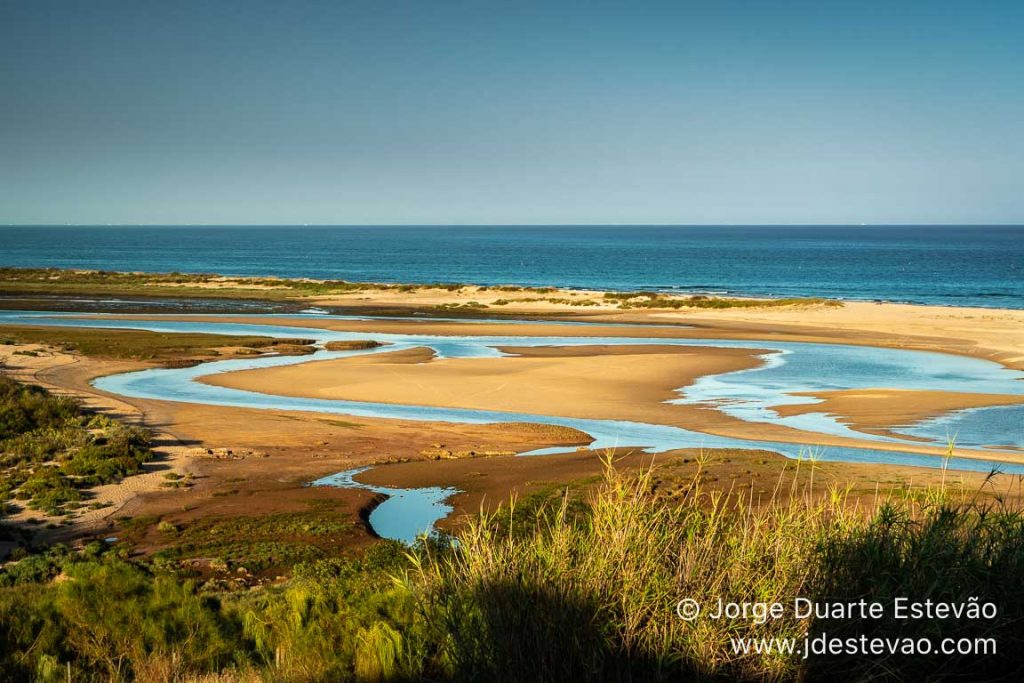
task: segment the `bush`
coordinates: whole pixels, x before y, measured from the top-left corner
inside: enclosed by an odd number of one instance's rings
[[[85,414],[74,399],[53,396],[40,387],[20,384],[5,377],[0,377],[0,467],[4,468],[0,477],[0,505],[14,493],[18,499],[29,501],[29,506],[52,515],[63,513],[67,505],[84,499],[80,488],[117,481],[124,477],[140,472],[143,464],[153,458],[148,431],[135,426],[128,426],[104,416]]]
[[[82,500],[81,494],[61,471],[55,467],[43,466],[38,469],[19,487],[17,497],[29,500],[29,507],[49,511],[55,511],[65,503]]]

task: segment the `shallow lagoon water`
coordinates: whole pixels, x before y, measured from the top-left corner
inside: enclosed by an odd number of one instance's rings
[[[322,350],[307,356],[269,356],[212,362],[190,368],[152,369],[96,379],[96,387],[125,396],[226,406],[333,413],[355,416],[464,423],[527,422],[560,425],[586,431],[593,439],[591,449],[631,446],[654,452],[687,447],[768,449],[793,458],[808,454],[808,446],[720,437],[671,426],[624,421],[578,419],[520,413],[277,396],[214,386],[194,381],[199,377],[224,372],[287,365],[424,346],[445,358],[499,358],[504,355],[497,347],[606,344],[611,345],[649,344],[766,349],[765,362],[760,368],[704,377],[682,391],[677,403],[710,403],[728,414],[747,421],[780,424],[819,433],[909,445],[900,439],[855,432],[825,413],[810,413],[783,419],[771,408],[788,403],[816,403],[813,397],[791,396],[791,392],[809,392],[878,387],[1024,395],[1024,374],[988,361],[946,354],[871,347],[768,341],[594,337],[442,336],[430,335],[338,332],[300,326],[305,318],[326,316],[280,316],[295,319],[295,326],[241,324],[215,321],[135,320],[75,317],[50,313],[0,312],[0,322],[88,327],[142,329],[163,332],[200,332],[316,339],[319,344],[334,340],[374,339],[390,345],[368,350],[330,352]],[[964,410],[900,429],[904,433],[941,445],[956,430],[958,445],[981,448],[1024,447],[1024,406]],[[379,535],[406,541],[449,513],[443,501],[455,491],[450,489],[388,490],[379,491],[391,496],[370,518]],[[948,459],[895,451],[831,446],[813,449],[815,457],[822,460],[887,463],[981,471],[994,469],[1024,475],[1024,465],[1000,464],[994,451],[992,461],[958,458]],[[357,472],[337,474],[339,483],[367,487],[351,479]],[[535,455],[566,451],[565,447],[553,447],[522,454]]]
[[[495,337],[466,335],[458,338],[433,335],[337,332],[300,326],[305,319],[333,316],[292,316],[297,326],[252,325],[213,321],[132,320],[18,312],[0,314],[0,322],[24,322],[31,317],[31,323],[101,328],[128,328],[167,332],[209,332],[238,335],[269,335],[293,338],[313,338],[319,341],[372,339],[391,344],[373,353],[417,346],[429,347],[441,358],[497,358],[505,355],[496,347],[600,344],[615,345],[649,344],[767,349],[762,367],[700,378],[672,402],[684,404],[710,404],[740,420],[783,425],[812,432],[893,443],[906,443],[900,439],[854,431],[827,414],[814,412],[781,418],[772,408],[784,404],[817,404],[816,398],[793,393],[886,387],[1018,395],[1024,394],[1024,374],[985,360],[940,353],[859,346],[785,342],[688,339],[655,339],[640,337]],[[902,432],[942,446],[950,435],[951,424],[958,423],[957,442],[963,447],[982,448],[997,446],[1024,447],[1024,406],[976,408],[903,428]],[[261,358],[258,365],[247,365],[247,360],[205,364],[203,374],[264,366]],[[289,363],[340,357],[345,354],[321,354],[283,361]],[[174,370],[181,378],[194,379],[182,371]],[[387,412],[385,403],[378,410]]]
[[[445,487],[429,487],[406,489],[369,485],[356,481],[354,477],[370,468],[362,467],[334,474],[314,481],[309,485],[364,489],[388,496],[370,512],[368,522],[378,536],[411,544],[421,536],[432,532],[436,523],[451,513],[453,508],[445,502],[459,490]]]

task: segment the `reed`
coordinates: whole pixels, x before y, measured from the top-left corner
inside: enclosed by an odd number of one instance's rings
[[[880,500],[865,509],[851,502],[848,490],[833,488],[820,496],[806,490],[783,490],[782,479],[770,501],[755,501],[744,495],[706,490],[696,476],[679,505],[666,505],[653,493],[650,472],[632,478],[610,467],[585,516],[569,514],[568,498],[550,515],[538,515],[530,533],[514,533],[514,508],[481,517],[460,534],[457,552],[445,558],[417,557],[410,590],[425,590],[423,612],[447,639],[446,661],[455,662],[452,677],[469,680],[567,680],[590,677],[617,680],[674,680],[684,676],[730,680],[790,680],[839,676],[843,679],[882,676],[913,680],[951,671],[1006,673],[1021,665],[1016,653],[992,658],[892,657],[837,657],[809,659],[776,653],[732,654],[732,638],[811,638],[827,626],[829,632],[914,638],[998,634],[1000,652],[1013,653],[1022,639],[1015,626],[1024,606],[1011,587],[1024,576],[1024,522],[1018,510],[1001,501],[983,505],[963,491],[931,491],[931,495]],[[983,623],[844,619],[826,624],[789,615],[761,624],[748,620],[679,619],[673,611],[679,599],[690,598],[707,608],[718,601],[792,604],[798,596],[814,601],[866,598],[885,602],[898,597],[966,602],[972,596],[1000,604],[999,618]]]

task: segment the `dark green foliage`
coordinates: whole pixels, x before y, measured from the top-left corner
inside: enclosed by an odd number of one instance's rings
[[[19,488],[16,498],[20,500],[28,500],[30,508],[45,511],[49,514],[55,515],[60,513],[60,509],[65,503],[81,501],[82,497],[81,493],[75,486],[73,482],[56,467],[42,466],[34,471]]]
[[[6,680],[30,680],[48,658],[61,662],[71,661],[78,680],[132,680],[151,680],[143,674],[154,660],[180,658],[192,667],[214,669],[229,663],[228,635],[233,624],[221,617],[214,602],[197,594],[193,585],[166,575],[154,575],[140,567],[113,559],[66,562],[62,581],[46,585],[21,585],[17,589],[6,588],[0,601],[0,641],[6,644],[0,656],[0,675]],[[34,561],[34,557],[18,562],[18,566]]]
[[[296,353],[313,350],[305,348],[314,342],[310,339],[279,339],[263,336],[243,336],[195,333],[165,333],[142,330],[31,327],[27,326],[5,326],[2,331],[14,343],[47,345],[93,357],[141,360],[160,360],[164,365],[187,367],[201,362],[196,356],[216,356],[218,347],[240,347],[256,353],[258,349]]]
[[[60,397],[53,397],[41,387],[23,385],[0,375],[0,442],[23,433],[48,427],[56,427],[78,416],[78,405],[71,399]]]
[[[200,296],[206,298],[244,298],[279,299],[297,295],[318,295],[356,291],[373,286],[339,280],[317,281],[295,280],[267,277],[232,278],[228,283],[217,274],[181,273],[134,273],[103,271],[82,271],[47,268],[0,268],[0,291],[11,293],[38,293],[50,295],[57,293],[69,293],[114,294],[156,296]],[[208,283],[216,283],[216,287],[208,287]]]
[[[281,570],[300,563],[313,561],[330,556],[346,545],[356,533],[356,528],[347,518],[337,514],[333,505],[312,505],[310,510],[241,517],[208,517],[173,526],[174,534],[167,539],[172,544],[156,553],[162,561],[175,561],[196,558],[208,558],[222,562],[229,567],[244,567],[250,571]],[[148,517],[122,523],[126,538],[134,538],[154,526],[166,535],[171,530],[156,518]]]
[[[928,657],[900,655],[877,659],[847,656],[811,661],[811,671],[824,675],[834,669],[858,671],[863,680],[883,678],[898,670],[904,680],[923,680],[943,673],[951,677],[953,672],[971,672],[983,680],[1018,679],[1024,672],[1024,633],[1019,626],[1024,614],[1024,597],[1020,589],[1024,574],[1024,515],[1001,507],[964,506],[938,503],[922,516],[912,516],[904,506],[884,505],[870,523],[822,545],[821,562],[829,569],[821,574],[819,592],[835,601],[866,599],[891,605],[896,598],[923,596],[937,602],[966,605],[973,600],[995,603],[1000,613],[993,619],[894,619],[890,613],[884,619],[819,622],[812,632],[826,631],[832,636],[930,638],[937,643],[944,637],[967,638],[995,638],[999,656],[946,655],[930,661]]]
[[[56,545],[41,553],[27,555],[23,552],[18,554],[24,556],[7,564],[0,574],[0,587],[5,587],[47,582],[52,579],[60,573],[65,563],[74,559],[76,555],[63,545]],[[95,550],[84,554],[88,556],[94,556]]]
[[[0,579],[0,593],[0,680],[28,680],[46,662],[71,663],[76,680],[163,680],[171,663],[174,675],[221,670],[231,665],[264,668],[270,681],[350,681],[359,672],[372,680],[374,672],[419,674],[430,660],[420,645],[426,642],[427,624],[418,616],[415,596],[394,581],[393,576],[412,568],[403,545],[383,542],[359,557],[324,560],[296,567],[294,579],[283,587],[216,596],[199,593],[192,582],[90,551],[77,556],[63,551],[28,557],[5,568]],[[62,580],[45,584],[59,574]]]
[[[104,443],[93,443],[78,450],[63,462],[62,469],[67,474],[85,478],[90,483],[96,484],[118,480],[124,477],[138,472],[142,464],[152,458],[152,452],[149,445],[149,433],[137,427],[126,426],[115,424],[107,432]]]

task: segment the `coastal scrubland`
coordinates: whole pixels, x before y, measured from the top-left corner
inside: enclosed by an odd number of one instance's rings
[[[78,510],[88,505],[88,488],[115,481],[139,472],[143,464],[153,458],[148,432],[140,427],[127,425],[103,415],[83,413],[77,401],[68,397],[54,396],[40,387],[22,384],[0,375],[0,512],[5,513],[14,499],[52,517],[73,518]]]
[[[289,297],[318,296],[376,290],[392,290],[403,294],[424,288],[454,291],[466,286],[456,283],[400,284],[351,282],[344,280],[324,280],[303,278],[239,277],[197,273],[153,273],[37,268],[0,268],[0,290],[7,294],[87,294],[132,295],[216,298],[254,298],[276,300]],[[507,286],[496,289],[505,292],[550,292],[553,288],[539,288]]]
[[[1021,599],[1015,594],[1024,573],[1024,518],[1019,507],[1021,480],[994,474],[979,488],[942,481],[928,487],[889,482],[876,493],[819,484],[821,466],[812,461],[784,464],[773,492],[730,478],[709,453],[676,470],[606,469],[603,476],[538,485],[512,505],[471,518],[452,532],[407,548],[385,540],[366,542],[356,514],[337,498],[311,497],[304,509],[277,511],[256,508],[235,516],[183,514],[122,516],[75,548],[29,539],[25,528],[4,528],[21,541],[0,570],[0,680],[249,681],[432,680],[675,680],[685,677],[719,680],[923,679],[939,676],[1010,677],[1019,670]],[[145,431],[90,412],[72,400],[5,379],[5,420],[18,426],[3,450],[18,457],[13,482],[44,469],[57,471],[81,498],[38,510],[61,518],[88,500],[91,477],[102,476],[95,455],[119,464],[124,446],[141,467],[153,453]],[[997,607],[996,618],[947,620],[779,619],[765,624],[704,619],[685,623],[676,614],[677,601],[689,597],[710,606],[717,598],[792,603],[796,597],[818,600],[992,601]],[[730,637],[816,637],[826,634],[843,637],[994,639],[995,655],[866,657],[732,652]],[[77,435],[24,460],[24,445],[56,435]],[[222,477],[214,496],[232,497],[244,483]],[[133,469],[107,471],[113,479],[133,477]],[[89,471],[60,472],[74,462],[89,465]],[[13,485],[14,505],[30,504]],[[165,496],[176,496],[172,478]]]
[[[322,281],[318,280],[244,277],[226,277],[215,274],[171,273],[142,273],[44,268],[0,268],[0,290],[8,294],[39,294],[52,295],[87,294],[167,296],[201,296],[205,298],[245,298],[278,299],[288,296],[349,292],[364,289],[366,285],[339,280]]]
[[[843,305],[841,301],[815,297],[794,297],[767,299],[745,298],[699,295],[681,296],[668,296],[662,293],[650,291],[637,291],[635,292],[607,292],[602,295],[604,299],[617,302],[620,309],[674,309],[687,308],[710,309],[751,308],[820,305],[839,307]]]
[[[541,492],[472,521],[456,537],[426,539],[410,549],[383,540],[357,555],[295,563],[288,581],[241,591],[163,559],[132,557],[129,547],[93,542],[78,551],[57,546],[7,564],[0,575],[0,669],[7,680],[265,681],[411,680],[836,680],[1013,677],[1022,667],[1020,622],[1024,601],[1017,590],[1024,575],[1024,517],[1014,504],[950,486],[910,489],[859,508],[839,488],[819,496],[801,488],[762,502],[705,487],[700,475],[670,484],[650,472],[624,473],[611,466],[599,480]],[[679,619],[676,604],[686,597],[710,607],[716,599],[792,603],[795,598],[837,601],[910,599],[954,602],[991,601],[999,608],[992,619],[798,618],[791,614],[759,624],[751,620]],[[813,656],[731,651],[731,638],[816,638],[824,634],[841,637],[992,639],[997,650],[988,656]],[[993,476],[992,489],[1012,485]]]

